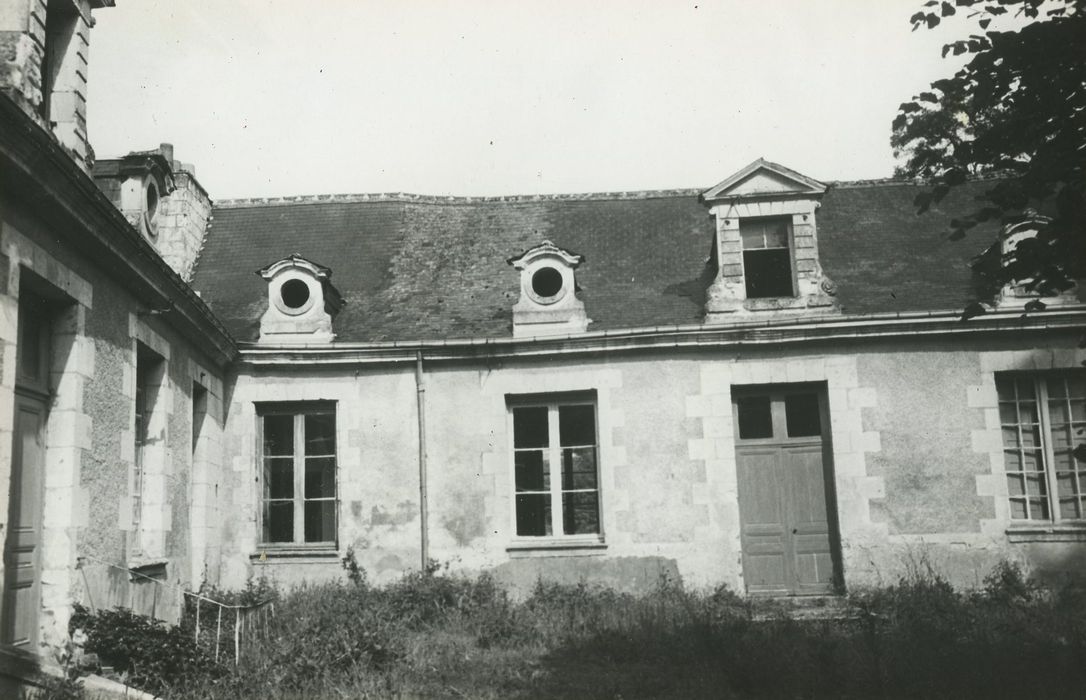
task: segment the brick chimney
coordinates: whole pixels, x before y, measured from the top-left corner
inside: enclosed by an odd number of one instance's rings
[[[90,10],[114,5],[114,0],[0,0],[0,90],[18,104],[44,128],[50,130],[83,168],[88,168],[88,144],[86,118],[87,78],[90,28],[94,25]]]
[[[132,225],[152,243],[163,258],[185,281],[190,281],[194,265],[202,248],[206,231],[211,219],[212,201],[195,176],[195,169],[192,165],[175,160],[173,145],[163,143],[155,150],[131,153],[121,158],[97,160],[93,168],[93,176],[100,189],[108,195]]]

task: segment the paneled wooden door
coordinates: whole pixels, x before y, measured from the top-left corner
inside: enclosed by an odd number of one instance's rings
[[[816,595],[833,593],[841,582],[833,483],[832,456],[829,443],[827,404],[819,387],[808,385],[785,385],[738,391],[733,396],[734,406],[743,571],[748,593],[774,595]]]
[[[49,308],[46,301],[27,292],[20,295],[19,328],[16,352],[16,380],[13,425],[13,434],[7,526],[4,539],[4,586],[0,617],[0,643],[34,650],[38,637],[40,598],[40,573],[46,425],[50,398],[49,357]]]

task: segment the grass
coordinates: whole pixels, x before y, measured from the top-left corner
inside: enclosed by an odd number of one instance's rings
[[[725,589],[693,592],[665,579],[652,593],[637,597],[591,586],[538,583],[530,598],[516,603],[490,577],[464,578],[435,570],[410,575],[387,587],[370,586],[360,568],[349,569],[350,580],[283,591],[249,589],[233,597],[276,596],[275,611],[258,641],[244,646],[236,669],[232,659],[209,660],[205,649],[193,648],[191,615],[175,630],[110,613],[76,616],[91,638],[88,647],[129,674],[132,682],[171,698],[319,698],[414,697],[529,698],[903,698],[1079,697],[1086,678],[1086,590],[1074,584],[1054,591],[1034,585],[1012,564],[995,569],[979,591],[956,591],[932,570],[907,576],[893,586],[853,593],[837,619],[790,619],[778,605],[743,600]],[[179,661],[164,665],[162,656]]]

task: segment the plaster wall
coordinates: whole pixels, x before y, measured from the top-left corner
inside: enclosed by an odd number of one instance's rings
[[[58,236],[18,203],[5,201],[0,243],[0,345],[3,359],[0,374],[0,478],[1,526],[6,526],[11,463],[11,437],[19,295],[27,280],[57,297],[52,318],[52,394],[47,423],[43,537],[40,552],[42,646],[58,645],[66,636],[72,601],[98,608],[121,605],[168,619],[177,617],[181,587],[197,588],[206,567],[207,547],[195,548],[196,536],[206,532],[206,518],[214,505],[205,484],[216,479],[218,448],[214,444],[221,419],[222,381],[199,351],[102,271],[57,243]],[[152,439],[155,448],[146,468],[139,529],[133,526],[135,359],[137,341],[151,344],[164,358],[164,375],[156,409],[158,419]],[[207,423],[202,432],[207,459],[194,470],[191,396],[194,380],[208,387]],[[126,570],[145,565],[158,566],[169,587],[133,579]]]
[[[818,353],[798,354],[775,349],[631,355],[619,359],[517,360],[467,365],[427,364],[425,378],[431,558],[466,571],[488,570],[523,592],[540,577],[571,581],[586,579],[630,590],[645,589],[666,575],[700,587],[723,583],[744,591],[731,393],[736,386],[806,382],[822,387],[828,399],[837,518],[845,584],[849,588],[893,581],[912,567],[930,565],[960,585],[976,585],[1000,558],[1018,560],[1034,571],[1060,571],[1079,566],[1086,555],[1083,532],[1017,534],[1009,517],[992,373],[1012,369],[1073,369],[1086,357],[1071,335],[1050,334],[1033,339],[949,341],[914,339],[882,344],[838,345]],[[226,439],[236,517],[224,530],[224,582],[240,586],[248,576],[264,574],[283,582],[343,576],[338,559],[259,558],[254,401],[327,399],[337,401],[341,496],[338,557],[350,546],[373,580],[389,580],[419,565],[417,423],[412,367],[315,372],[300,365],[296,370],[239,376],[232,399]],[[595,391],[599,428],[601,515],[604,546],[547,547],[516,539],[514,529],[511,441],[507,396]]]

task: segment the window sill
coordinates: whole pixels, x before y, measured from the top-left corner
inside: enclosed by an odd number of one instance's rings
[[[518,539],[513,541],[505,548],[511,557],[568,556],[586,556],[602,554],[607,549],[607,545],[600,536],[591,537]]]
[[[300,560],[319,561],[339,560],[340,556],[335,543],[310,545],[276,544],[258,545],[256,552],[250,554],[250,560],[254,562],[260,562],[277,560],[284,561],[296,561]]]
[[[1006,533],[1009,541],[1013,543],[1032,542],[1086,542],[1086,520],[1073,523],[1047,524],[1039,523],[1035,524],[1014,525],[1007,528]]]

